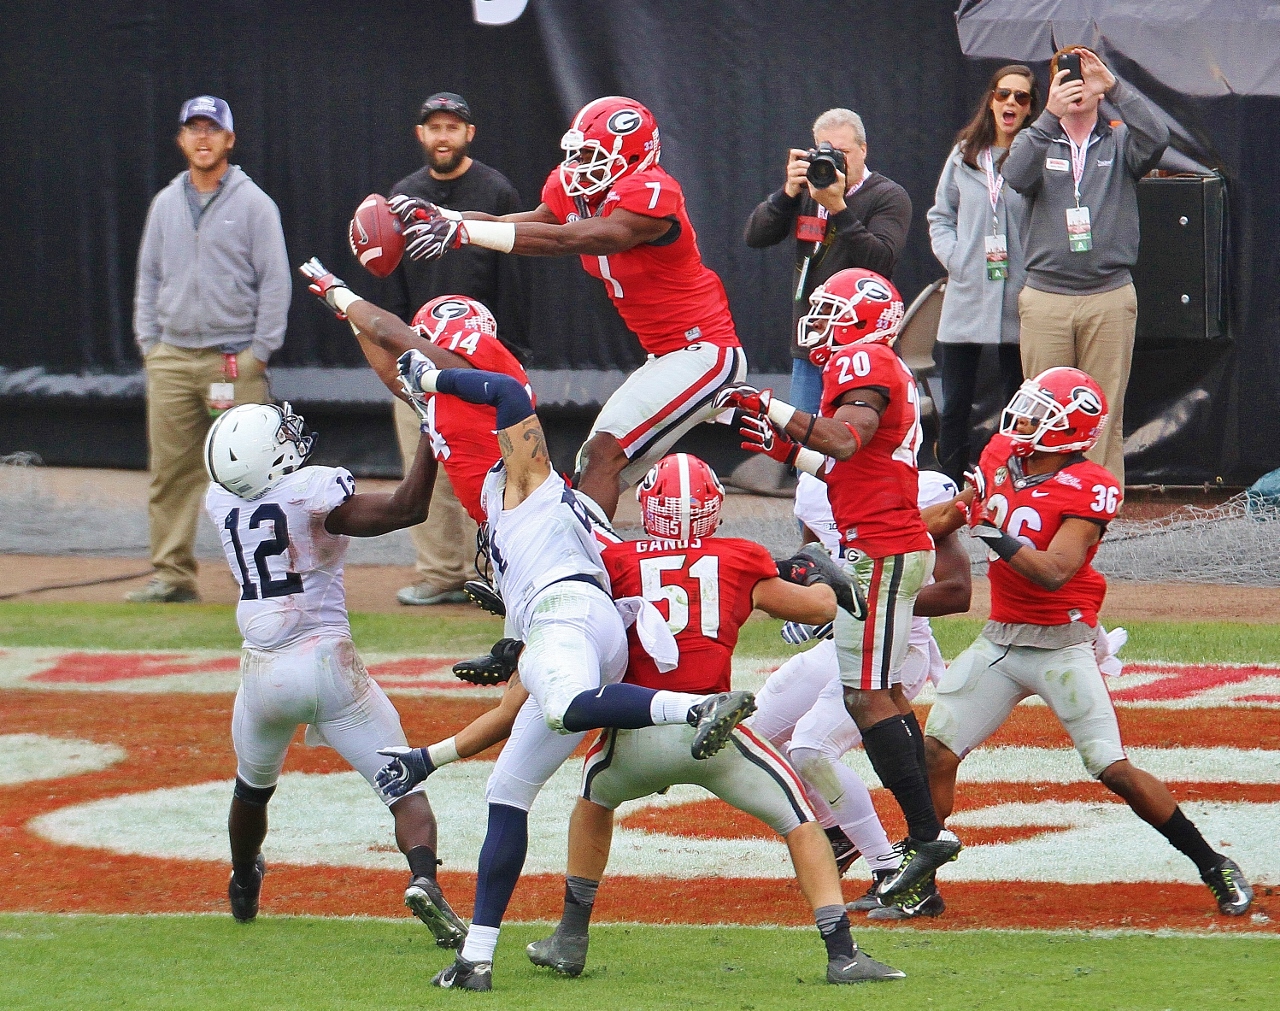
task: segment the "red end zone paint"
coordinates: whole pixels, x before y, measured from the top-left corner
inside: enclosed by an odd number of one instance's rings
[[[26,822],[38,815],[87,800],[232,777],[234,762],[229,740],[231,697],[224,695],[98,693],[0,690],[0,725],[6,733],[43,733],[118,744],[128,752],[126,760],[101,772],[0,788],[0,909],[54,912],[225,912],[226,866],[217,862],[145,858],[54,844],[27,831]],[[913,922],[905,929],[1108,927],[1280,931],[1280,902],[1260,890],[1254,909],[1273,918],[1262,924],[1218,917],[1205,888],[1179,884],[1068,885],[1016,882],[944,882],[948,912],[940,921]],[[612,876],[602,886],[595,919],[683,923],[727,922],[807,925],[811,917],[794,881],[723,877],[678,881]],[[274,864],[264,886],[263,913],[407,916],[401,902],[406,873],[335,867],[322,869]],[[1167,710],[1120,709],[1121,727],[1130,746],[1256,747],[1280,750],[1280,720],[1272,709]],[[704,837],[752,836],[772,833],[714,800],[650,811],[624,820],[631,828]],[[1097,783],[962,783],[958,798],[960,811],[1017,801],[1112,801]],[[492,705],[491,701],[437,697],[397,699],[406,732],[413,742],[445,737]],[[1047,709],[1021,707],[991,741],[992,745],[1070,746]],[[533,875],[521,881],[511,907],[511,918],[554,919],[560,912],[564,882],[559,875]],[[1179,800],[1280,801],[1278,784],[1193,783],[1172,785]],[[336,772],[347,768],[333,750],[297,747],[290,753],[285,771]],[[475,881],[470,869],[446,868],[440,878],[459,911],[469,912]],[[1032,826],[967,830],[970,843],[1009,841],[1037,830]],[[891,837],[902,833],[901,818],[887,792],[874,795]],[[850,900],[866,887],[860,878],[844,883]]]
[[[173,654],[140,654],[127,653],[109,654],[76,652],[65,654],[49,668],[29,678],[31,682],[46,684],[97,684],[142,678],[154,678],[196,673],[237,671],[241,665],[238,657],[224,657],[196,660],[185,660]]]

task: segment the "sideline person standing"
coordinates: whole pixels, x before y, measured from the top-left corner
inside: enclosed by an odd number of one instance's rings
[[[1140,94],[1115,77],[1092,51],[1076,46],[1056,53],[1050,65],[1051,83],[1044,112],[1015,138],[1001,172],[1011,187],[1026,198],[1026,284],[1019,298],[1023,370],[1029,377],[1055,366],[1077,367],[1092,376],[1102,388],[1111,407],[1112,422],[1087,456],[1113,474],[1124,488],[1123,408],[1136,330],[1137,299],[1130,272],[1139,252],[1138,180],[1157,163],[1169,141],[1169,132]],[[1058,59],[1067,52],[1079,56],[1081,78],[1071,80]],[[1122,119],[1114,126],[1099,116],[1098,105],[1104,94]]]
[[[153,578],[144,587],[125,596],[131,602],[188,602],[198,600],[194,547],[197,520],[207,482],[201,450],[213,416],[237,404],[263,403],[270,400],[265,371],[269,356],[282,346],[293,284],[277,205],[239,167],[228,162],[236,141],[231,110],[224,100],[203,94],[182,104],[177,144],[189,165],[153,198],[144,228],[137,271],[134,326],[147,377],[147,418],[150,464],[149,521]]]
[[[938,459],[943,470],[959,484],[969,465],[969,424],[982,348],[988,344],[997,346],[1003,403],[1010,401],[1022,381],[1017,298],[1026,278],[1022,239],[1023,198],[1006,185],[1001,170],[1012,141],[1038,109],[1037,85],[1029,67],[1013,64],[996,70],[970,122],[961,130],[940,177],[928,219],[932,250],[948,275],[937,339],[944,404],[941,420]]]
[[[789,149],[785,184],[756,207],[746,225],[744,237],[747,245],[756,249],[774,245],[793,234],[796,241],[796,267],[791,291],[793,306],[791,350],[793,361],[791,400],[801,409],[816,416],[822,391],[822,373],[796,341],[796,324],[808,310],[810,293],[822,282],[842,270],[853,267],[869,269],[890,280],[906,241],[912,214],[911,200],[903,187],[866,167],[867,143],[862,117],[848,109],[834,108],[822,113],[812,125],[815,145],[827,144],[844,158],[844,168],[835,170],[835,181],[821,190],[806,179],[810,164],[803,149]]]
[[[470,157],[469,148],[477,130],[468,103],[458,94],[442,92],[431,95],[422,105],[415,133],[424,153],[425,166],[395,184],[390,195],[403,194],[461,210],[476,210],[498,215],[519,211],[521,199],[512,183],[498,171]],[[408,324],[428,301],[445,294],[466,295],[484,304],[498,320],[504,343],[521,359],[527,332],[525,294],[519,262],[473,244],[446,259],[427,261],[404,257],[392,275],[387,307]],[[397,599],[404,606],[467,602],[461,587],[471,577],[477,525],[461,505],[446,473],[438,474],[427,520],[409,531],[415,550],[416,583],[398,590]],[[396,398],[394,408],[397,436],[406,473],[412,464],[420,435],[419,418],[403,400]]]

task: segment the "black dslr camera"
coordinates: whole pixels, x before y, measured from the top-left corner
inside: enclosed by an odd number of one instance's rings
[[[843,152],[834,148],[829,142],[821,142],[815,148],[808,150],[804,156],[809,165],[806,174],[807,181],[816,189],[824,189],[836,182],[837,174],[846,172],[846,158]]]

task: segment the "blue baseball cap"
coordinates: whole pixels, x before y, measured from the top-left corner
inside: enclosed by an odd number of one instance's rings
[[[191,119],[199,117],[207,118],[215,122],[223,129],[229,132],[234,132],[233,117],[228,103],[221,99],[206,94],[188,100],[182,104],[179,123],[184,126]]]

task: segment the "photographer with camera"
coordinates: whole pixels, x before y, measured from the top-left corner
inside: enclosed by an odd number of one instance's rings
[[[835,108],[822,113],[813,124],[814,148],[789,150],[785,184],[756,207],[746,225],[744,239],[751,248],[769,247],[792,235],[796,242],[796,265],[791,290],[793,309],[791,403],[810,413],[817,413],[822,388],[821,371],[811,364],[797,342],[794,324],[806,313],[810,292],[833,274],[850,267],[863,267],[890,278],[906,240],[912,213],[910,197],[900,185],[866,167],[867,143],[862,119],[849,109]]]

